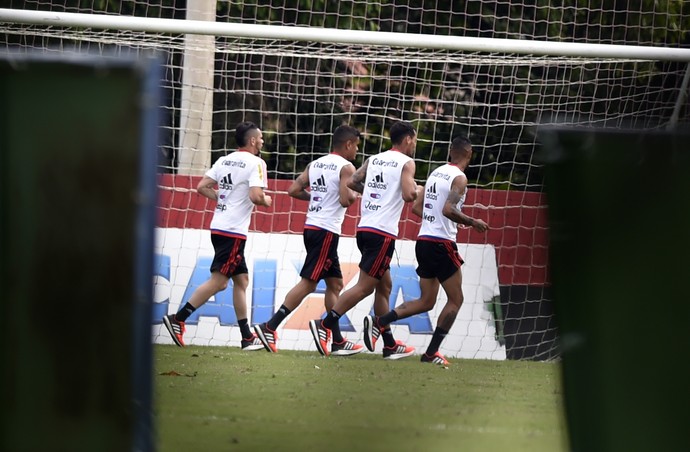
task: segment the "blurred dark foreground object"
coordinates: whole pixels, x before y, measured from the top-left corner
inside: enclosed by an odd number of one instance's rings
[[[159,64],[155,58],[93,57],[57,51],[49,55],[4,54],[0,59],[0,288],[3,317],[0,385],[4,415],[0,443],[2,451],[106,451],[151,450],[153,446],[151,403],[151,334],[153,235],[155,213]]]
[[[562,349],[562,373],[569,444],[573,452],[689,451],[688,412],[690,405],[690,327],[689,266],[690,246],[690,134],[586,129],[545,128],[538,132],[543,147],[541,158],[545,165],[545,187],[549,206],[550,262],[553,301]]]

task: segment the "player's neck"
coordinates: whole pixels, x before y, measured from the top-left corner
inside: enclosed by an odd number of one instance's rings
[[[391,148],[390,151],[398,152],[403,154],[407,156],[410,156],[410,152],[406,152],[403,150],[395,146]]]
[[[458,160],[460,161],[453,161],[449,162],[449,164],[457,167],[462,171],[464,171],[468,165],[468,162],[463,160]]]
[[[249,148],[240,148],[236,151],[241,152],[247,152],[251,154],[256,155],[259,153],[254,150]]]

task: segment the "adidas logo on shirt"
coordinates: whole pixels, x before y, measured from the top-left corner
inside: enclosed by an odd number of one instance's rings
[[[221,179],[218,183],[219,189],[222,190],[232,190],[233,188],[233,184],[231,176],[232,175],[228,173],[227,175],[222,178]]]
[[[315,180],[311,187],[311,190],[317,192],[327,192],[327,189],[325,179],[323,175],[320,176],[320,177]]]
[[[387,189],[387,185],[384,181],[383,178],[383,174],[378,174],[366,185],[371,188],[385,190]]]
[[[436,183],[434,183],[427,188],[425,198],[428,199],[433,200],[437,200],[436,185]]]

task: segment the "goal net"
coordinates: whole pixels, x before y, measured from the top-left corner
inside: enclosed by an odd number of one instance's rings
[[[175,312],[207,277],[213,253],[207,229],[215,206],[195,193],[196,182],[214,160],[234,149],[234,125],[248,119],[263,129],[273,207],[255,209],[246,251],[250,276],[248,299],[251,324],[268,320],[297,280],[304,255],[301,234],[307,204],[287,197],[286,188],[311,160],[329,152],[331,131],[347,122],[365,134],[356,163],[391,146],[387,136],[390,125],[400,119],[413,122],[418,132],[416,180],[422,185],[432,170],[447,161],[450,140],[459,133],[470,136],[476,155],[467,171],[470,187],[465,212],[486,221],[492,229],[483,235],[462,227],[457,237],[463,260],[464,305],[440,351],[451,357],[499,359],[550,359],[558,357],[557,332],[549,291],[547,209],[543,188],[536,127],[551,124],[613,128],[661,129],[688,122],[690,115],[686,99],[688,66],[679,57],[603,56],[593,45],[580,52],[542,52],[538,41],[531,53],[519,49],[524,40],[555,39],[577,43],[653,45],[680,48],[684,18],[682,2],[668,2],[663,22],[643,11],[607,12],[600,2],[574,2],[571,8],[541,8],[530,2],[454,2],[443,11],[436,2],[421,1],[416,8],[404,2],[314,2],[312,11],[281,1],[231,2],[187,1],[187,11],[176,7],[179,2],[45,2],[10,2],[11,8],[69,13],[94,13],[79,20],[104,20],[110,25],[8,20],[0,13],[1,46],[7,54],[26,53],[89,52],[111,57],[123,52],[156,53],[164,63],[164,115],[159,152],[160,188],[155,277],[154,341],[172,343],[160,320],[163,315]],[[185,341],[197,345],[239,345],[240,337],[232,302],[231,289],[216,295],[188,320]],[[420,223],[406,208],[392,265],[393,287],[391,307],[420,295],[415,271],[414,240]],[[306,322],[324,313],[322,284],[279,328],[279,348],[315,350]],[[393,330],[396,337],[424,351],[445,301],[442,292],[433,311],[397,323]],[[355,282],[359,255],[353,239],[358,207],[348,209],[339,251],[347,287]],[[312,39],[276,37],[262,29],[254,36],[238,36],[221,25],[295,25],[292,30],[317,32]],[[375,30],[385,37],[398,32],[399,42],[338,42],[326,29]],[[495,46],[451,48],[438,41],[424,48],[414,43],[429,36],[493,38]],[[360,341],[363,317],[373,308],[370,296],[349,313],[343,323],[345,336]],[[178,32],[159,19],[206,21],[212,29]],[[117,19],[147,19],[127,29]],[[502,50],[505,39],[514,39],[517,51]],[[600,17],[598,36],[588,25]],[[662,31],[665,42],[652,41]],[[103,7],[85,10],[85,3]]]

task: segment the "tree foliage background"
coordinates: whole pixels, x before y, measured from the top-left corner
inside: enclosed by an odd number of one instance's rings
[[[636,45],[689,46],[690,3],[680,0],[554,0],[390,0],[384,1],[340,0],[251,0],[217,1],[217,22],[304,26],[457,36]],[[534,76],[543,79],[615,77],[615,68],[565,74],[556,69],[501,66],[476,72],[474,86],[498,86],[502,88],[472,92],[478,106],[470,111],[459,105],[442,111],[444,121],[437,121],[439,111],[428,112],[428,105],[414,99],[442,99],[458,95],[445,87],[463,82],[463,72],[440,64],[410,69],[404,65],[382,64],[362,69],[362,84],[380,84],[371,91],[395,93],[397,101],[386,98],[351,99],[366,116],[365,124],[353,123],[367,132],[360,160],[390,145],[385,138],[388,125],[396,118],[416,121],[419,135],[417,178],[423,181],[434,162],[444,161],[449,140],[460,130],[468,134],[477,145],[479,164],[467,173],[472,183],[493,188],[540,190],[541,176],[533,163],[536,144],[522,124],[537,121],[536,99],[529,87],[495,83],[506,76],[525,81]],[[223,86],[233,82],[216,77],[213,144],[214,159],[231,150],[234,125],[243,120],[254,120],[266,131],[265,158],[274,177],[293,178],[311,159],[330,150],[330,133],[336,124],[362,118],[342,107],[319,102],[315,97],[297,95],[272,98],[261,94],[261,86],[269,82],[286,91],[307,84],[326,90],[343,81],[336,76],[358,70],[341,62],[247,54],[240,62],[250,68],[262,64],[278,68],[273,75],[244,82],[245,93]],[[667,105],[659,117],[670,117],[671,94],[662,87],[680,87],[682,77],[663,75],[676,68],[675,74],[683,74],[684,64],[663,62],[639,66],[639,86],[616,87],[626,93],[603,92],[592,83],[590,93],[568,92],[567,83],[549,93],[557,103],[559,96],[583,96],[596,100],[579,107],[592,116],[604,110],[617,110],[633,119],[640,106],[629,99],[640,98],[639,102]],[[186,0],[57,0],[0,0],[2,7],[81,12],[105,12],[115,14],[184,19]],[[216,58],[216,71],[227,71],[240,61],[219,53]],[[318,65],[307,72],[325,75],[299,79],[289,68],[296,65]],[[173,134],[163,167],[174,172],[176,157]],[[422,77],[429,81],[423,93],[417,84],[395,82],[405,78]],[[654,128],[664,126],[642,117],[637,125]],[[179,85],[181,73],[170,74],[172,91]],[[477,125],[464,131],[456,125],[471,122]],[[504,125],[500,134],[491,133],[496,124]],[[686,104],[681,117],[687,120],[690,112]],[[179,102],[179,96],[171,94],[171,102]],[[228,106],[241,105],[239,111]]]

